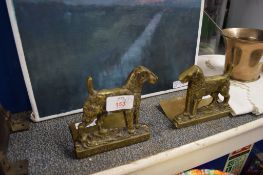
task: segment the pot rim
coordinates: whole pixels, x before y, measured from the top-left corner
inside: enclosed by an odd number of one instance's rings
[[[233,30],[235,29],[248,30],[260,33],[262,33],[263,36],[263,31],[262,29],[250,28],[226,28],[222,30],[222,35],[227,38],[234,40],[237,40],[245,42],[254,43],[263,43],[263,37],[262,40],[248,40],[240,38],[227,35],[226,35],[225,31]]]

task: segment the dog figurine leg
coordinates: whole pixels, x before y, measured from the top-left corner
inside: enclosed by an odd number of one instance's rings
[[[187,95],[186,100],[185,106],[184,115],[189,116],[191,112],[192,108],[191,110],[192,107],[191,107],[193,104],[193,100],[190,96],[188,97]]]
[[[78,127],[78,139],[82,145],[82,146],[86,148],[88,147],[86,143],[89,141],[87,139],[88,135],[85,131],[86,125],[86,124],[87,123],[83,122],[79,124]]]
[[[98,130],[100,134],[106,134],[108,130],[102,127],[103,123],[103,118],[107,116],[107,113],[104,113],[100,115],[99,116],[97,119],[96,123],[98,127]]]
[[[219,93],[215,92],[211,94],[211,95],[213,99],[211,104],[216,104],[218,101],[218,97],[219,99],[218,94]]]
[[[191,119],[194,118],[195,114],[196,116],[198,105],[202,99],[194,99],[193,102],[192,108],[190,114],[190,116],[189,116]]]
[[[229,91],[230,90],[226,88],[226,89],[220,94],[224,96],[224,103],[228,103],[228,102],[230,98]]]
[[[140,113],[139,109],[135,109],[134,116],[134,123],[136,128],[138,129],[139,127],[139,113]]]
[[[140,109],[141,97],[140,96],[136,98],[134,106],[134,114],[133,112],[134,116],[133,114],[134,118],[133,121],[135,125],[135,126],[138,130],[139,126],[139,121]]]
[[[220,93],[223,97],[224,95],[224,101],[222,102],[227,103],[228,103],[230,98],[229,91],[229,87],[227,87],[225,86]]]
[[[228,103],[230,98],[230,95],[228,94],[224,96],[224,103]]]
[[[135,131],[133,123],[134,121],[133,122],[134,116],[133,117],[134,110],[127,110],[125,111],[124,112],[124,113],[126,121],[126,125],[128,129],[128,133],[131,134],[133,134]]]
[[[228,104],[230,97],[229,93],[223,93],[221,94],[224,98],[224,99],[223,103]]]

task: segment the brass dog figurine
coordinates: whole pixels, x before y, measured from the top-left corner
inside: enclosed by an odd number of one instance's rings
[[[196,114],[198,105],[201,101],[203,96],[211,95],[213,99],[212,103],[209,105],[216,105],[218,102],[218,95],[220,94],[224,97],[224,101],[223,103],[227,104],[229,100],[230,96],[229,94],[230,82],[230,71],[223,75],[215,76],[205,77],[201,68],[195,65],[194,65],[179,75],[179,80],[183,83],[184,83],[188,82],[188,86],[186,98],[185,108],[184,115],[189,115],[192,119]]]
[[[149,131],[146,125],[139,124],[139,114],[141,99],[141,95],[143,84],[147,82],[153,84],[158,80],[157,76],[147,68],[142,66],[138,66],[130,73],[125,84],[121,87],[112,89],[94,90],[93,83],[91,76],[87,79],[86,84],[89,95],[83,106],[83,112],[82,121],[76,129],[75,124],[70,126],[71,131],[75,145],[77,157],[80,158],[86,157],[90,155],[109,150],[146,140],[149,138]],[[130,109],[125,109],[109,112],[106,109],[106,101],[108,97],[122,96],[125,95],[130,95],[134,96],[133,107]],[[118,123],[122,120],[124,120],[124,126],[117,126],[120,128],[113,127],[114,124]],[[92,122],[96,121],[96,126],[89,127]],[[115,122],[110,120],[115,118]],[[119,142],[123,140],[123,144]],[[99,144],[101,147],[97,148]]]
[[[166,115],[173,123],[177,128],[185,127],[193,125],[198,123],[215,119],[226,116],[230,115],[231,109],[228,103],[230,97],[229,93],[230,85],[230,74],[233,68],[229,68],[227,72],[223,75],[220,75],[205,77],[201,68],[195,65],[194,65],[179,75],[179,80],[183,83],[188,83],[188,87],[186,97],[180,97],[175,99],[161,100],[160,104],[163,110]],[[223,102],[218,102],[220,93],[224,98]],[[203,100],[203,97],[209,95],[212,97]]]

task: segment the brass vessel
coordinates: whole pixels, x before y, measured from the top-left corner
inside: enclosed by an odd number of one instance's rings
[[[262,63],[260,63],[260,60],[263,55],[263,30],[256,29],[240,28],[229,28],[221,30],[225,41],[226,47],[226,52],[225,71],[228,67],[233,65],[233,69],[231,74],[231,78],[235,80],[242,81],[254,81],[258,79],[262,70]]]

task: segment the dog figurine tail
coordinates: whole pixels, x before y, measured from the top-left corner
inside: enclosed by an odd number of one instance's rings
[[[233,69],[234,65],[228,65],[224,74],[226,75],[224,76],[230,77],[231,74]]]
[[[96,89],[95,91],[93,85],[93,81],[92,77],[88,77],[86,81],[86,84],[89,95],[93,95],[96,94]]]

